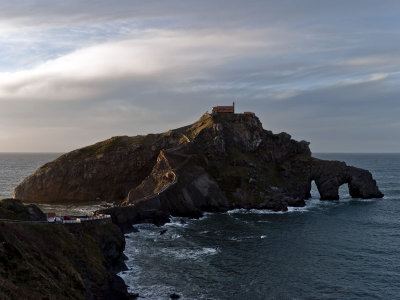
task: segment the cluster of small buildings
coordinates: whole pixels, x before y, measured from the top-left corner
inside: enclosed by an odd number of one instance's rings
[[[88,221],[92,221],[105,219],[109,219],[112,217],[109,215],[105,215],[85,216],[70,216],[66,215],[62,216],[57,216],[56,213],[52,212],[48,212],[47,214],[46,212],[47,221],[51,223],[80,223]]]
[[[232,106],[216,106],[212,108],[212,114],[235,114],[235,103],[233,102]],[[254,112],[244,112],[243,114],[255,115]]]

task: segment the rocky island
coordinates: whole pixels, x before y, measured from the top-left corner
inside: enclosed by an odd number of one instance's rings
[[[311,182],[315,181],[322,200],[339,200],[338,189],[343,184],[348,184],[350,195],[356,198],[379,198],[384,197],[369,171],[350,166],[338,161],[325,161],[312,157],[308,141],[294,141],[288,133],[275,134],[264,129],[258,117],[252,113],[236,114],[231,111],[225,114],[214,110],[212,114],[206,113],[196,122],[190,125],[163,133],[132,137],[119,136],[70,152],[43,166],[21,183],[15,190],[15,197],[29,203],[76,203],[92,201],[105,201],[116,205],[100,212],[112,215],[113,221],[125,229],[135,223],[144,222],[165,223],[170,215],[196,217],[206,211],[219,212],[237,208],[245,208],[270,209],[276,211],[286,211],[288,206],[303,206],[310,196]]]

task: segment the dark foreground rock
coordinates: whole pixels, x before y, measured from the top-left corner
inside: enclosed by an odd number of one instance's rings
[[[32,204],[28,205],[24,205],[20,200],[14,199],[2,199],[0,202],[0,219],[22,220],[33,221],[45,221],[47,220],[46,216],[36,205]]]
[[[23,181],[15,190],[15,196],[27,202],[65,203],[104,200],[119,206],[100,211],[111,214],[114,222],[124,228],[129,228],[133,223],[150,222],[161,224],[167,222],[170,215],[177,216],[200,217],[204,211],[218,212],[236,208],[247,208],[270,209],[276,211],[286,211],[288,206],[305,206],[305,200],[310,197],[311,181],[315,181],[322,200],[337,200],[339,185],[348,184],[351,196],[359,198],[378,198],[383,197],[369,171],[348,166],[344,162],[320,160],[312,157],[308,142],[292,140],[288,133],[274,134],[270,131],[264,130],[258,118],[254,115],[236,114],[213,115],[205,114],[194,124],[159,134],[131,137],[115,137],[97,144],[68,153],[45,165]]]
[[[124,237],[118,227],[113,224],[88,224],[84,226],[80,224],[72,224],[68,226],[60,224],[51,224],[30,222],[28,218],[19,223],[0,222],[0,299],[94,299],[130,299],[125,284],[121,278],[115,274],[125,267],[123,261],[124,257],[123,252],[125,245]],[[17,200],[14,207],[20,206]],[[3,210],[0,201],[0,214]]]

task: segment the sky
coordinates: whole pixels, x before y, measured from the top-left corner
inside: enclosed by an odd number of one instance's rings
[[[1,0],[0,5],[0,152],[66,152],[118,135],[132,135],[162,132],[192,123],[214,105],[229,105],[235,100],[237,111],[254,111],[266,128],[276,133],[287,131],[295,139],[309,141],[312,152],[400,152],[400,1],[365,0],[325,1],[319,0],[237,1],[204,0],[200,1],[73,0],[63,1]]]

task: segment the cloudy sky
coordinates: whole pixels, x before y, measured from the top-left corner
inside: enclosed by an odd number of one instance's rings
[[[312,152],[400,152],[400,1],[365,0],[325,1],[319,0],[241,1],[187,1],[141,1],[125,0],[101,1],[81,0],[15,1],[1,0],[0,5],[0,152],[66,152],[117,135],[132,135],[163,131],[192,123],[213,105],[228,105],[235,99],[238,111],[255,111],[265,128],[277,132],[286,131],[296,139],[310,141]]]

